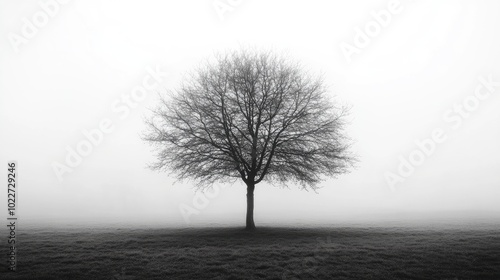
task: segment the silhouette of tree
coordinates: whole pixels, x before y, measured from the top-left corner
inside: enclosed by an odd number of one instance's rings
[[[199,188],[209,187],[215,182],[225,182],[240,179],[247,185],[247,202],[246,229],[255,229],[253,215],[255,186],[264,181],[285,186],[287,182],[297,183],[304,189],[317,189],[317,184],[326,176],[332,177],[347,172],[353,161],[347,150],[348,144],[343,129],[346,108],[334,104],[326,95],[327,90],[322,79],[311,76],[297,63],[283,56],[270,52],[241,50],[217,55],[192,72],[179,88],[168,96],[161,98],[161,104],[154,110],[151,118],[146,121],[148,129],[143,138],[156,148],[158,161],[150,165],[153,169],[172,172],[180,179],[193,179]]]

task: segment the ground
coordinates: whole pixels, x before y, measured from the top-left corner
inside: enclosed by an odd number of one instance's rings
[[[238,227],[174,228],[75,228],[69,229],[40,227],[18,232],[18,272],[6,272],[6,261],[2,261],[0,279],[221,279],[500,279],[500,227],[479,228],[475,227],[438,228],[434,227],[386,227],[340,226],[336,227],[260,227],[256,232],[248,232]],[[6,260],[7,242],[2,242],[2,256]]]

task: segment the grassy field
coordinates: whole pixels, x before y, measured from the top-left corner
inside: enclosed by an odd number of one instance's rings
[[[44,228],[35,228],[18,232],[18,272],[6,272],[6,241],[2,243],[2,265],[0,279],[228,279],[500,279],[500,228],[476,228],[366,227],[357,226],[349,227],[340,227],[324,228],[262,227],[255,232],[247,232],[239,228],[220,227],[177,229],[83,228],[64,229]]]

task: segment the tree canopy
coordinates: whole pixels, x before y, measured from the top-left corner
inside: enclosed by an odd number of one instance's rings
[[[347,172],[354,159],[348,152],[349,144],[343,130],[345,124],[346,108],[335,104],[330,96],[322,78],[312,76],[297,63],[286,57],[272,52],[243,50],[219,54],[193,71],[177,90],[161,98],[161,103],[153,112],[153,116],[147,120],[148,130],[143,139],[153,144],[157,152],[157,161],[150,166],[154,169],[173,172],[179,179],[193,179],[201,187],[210,186],[213,182],[241,179],[247,184],[257,184],[263,181],[275,184],[297,183],[304,188],[315,189],[324,176],[332,176]]]

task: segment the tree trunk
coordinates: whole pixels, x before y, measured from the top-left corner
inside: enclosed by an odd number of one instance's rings
[[[253,230],[256,228],[254,222],[253,216],[254,206],[254,194],[255,184],[253,183],[248,183],[247,186],[247,204],[246,225],[246,230]]]

